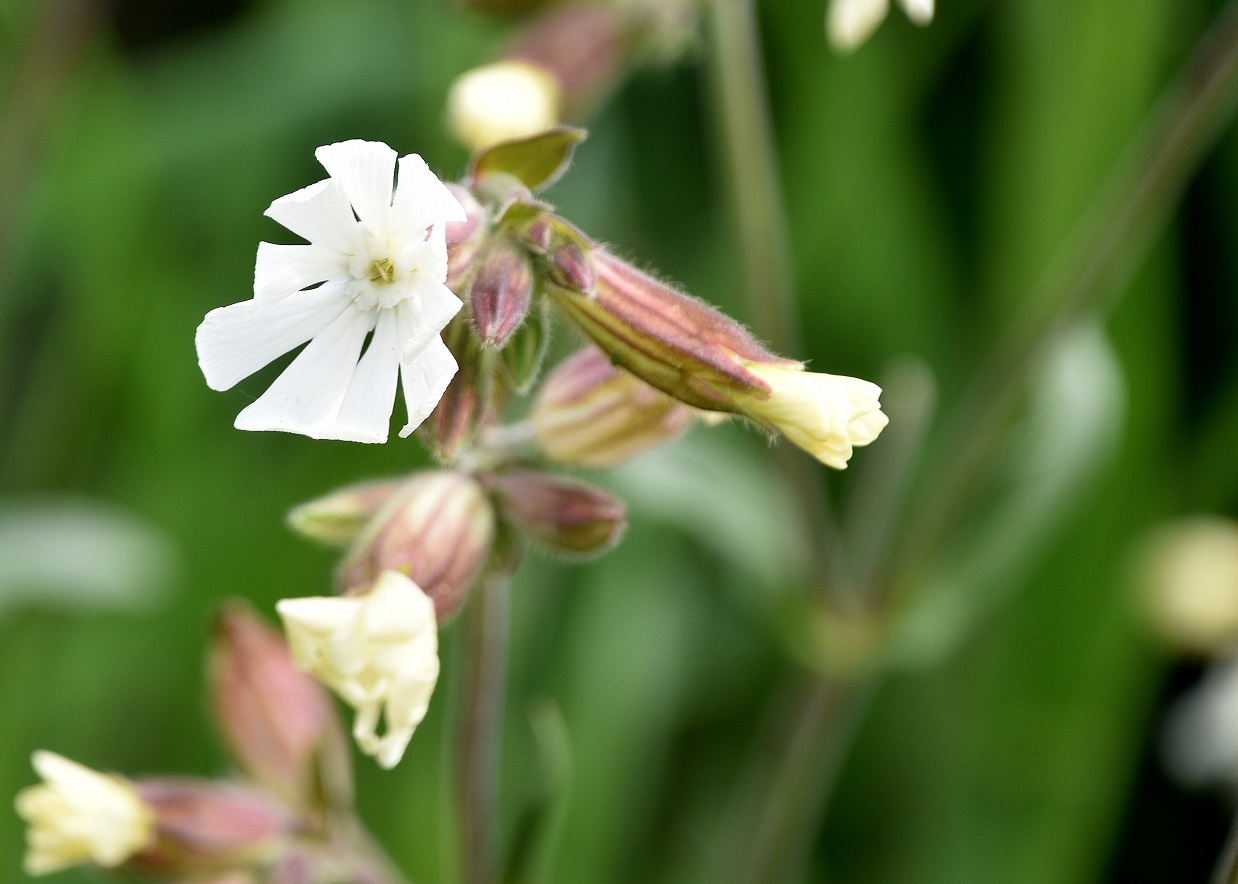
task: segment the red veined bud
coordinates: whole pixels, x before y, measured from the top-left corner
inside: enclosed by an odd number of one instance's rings
[[[575,558],[593,557],[610,549],[618,543],[626,528],[626,508],[623,502],[607,492],[585,483],[530,469],[514,469],[485,475],[482,480],[493,496],[503,519],[528,541],[549,551]]]
[[[396,571],[405,574],[431,598],[440,623],[448,619],[464,599],[484,563],[494,541],[496,515],[485,493],[470,476],[445,469],[416,474],[392,503],[361,536],[340,569],[339,582],[345,593],[367,590],[384,571]]]
[[[418,429],[418,433],[439,461],[445,464],[453,463],[461,451],[471,445],[480,430],[497,420],[496,398],[500,392],[495,385],[494,351],[482,347],[467,316],[457,316],[443,333],[443,339],[460,366],[435,408]]]
[[[142,801],[153,813],[155,842],[132,858],[128,866],[141,873],[163,877],[197,877],[212,873],[220,874],[247,866],[265,864],[274,860],[287,846],[287,838],[295,832],[297,822],[278,803],[264,793],[236,785],[189,779],[154,778],[136,782],[135,787]]]
[[[646,450],[677,437],[692,423],[695,413],[692,408],[650,386],[624,370],[615,367],[605,353],[595,346],[589,346],[567,359],[550,372],[538,392],[531,414],[536,440],[547,457],[560,463],[600,468],[614,466]]]
[[[547,72],[555,81],[561,91],[564,117],[577,117],[586,112],[595,101],[609,90],[622,68],[624,55],[622,24],[615,10],[599,3],[574,3],[554,9],[535,20],[517,34],[503,53],[505,58],[525,62]]]
[[[346,738],[334,707],[315,679],[296,668],[284,638],[241,602],[226,603],[217,616],[209,657],[208,680],[212,710],[220,733],[241,770],[295,807],[303,808],[322,803],[337,807],[351,805],[351,767]]]
[[[287,515],[287,524],[298,534],[331,546],[348,546],[375,513],[402,487],[404,479],[363,482],[347,486],[294,508]]]
[[[484,345],[501,349],[525,320],[531,303],[534,285],[533,269],[528,254],[503,238],[497,238],[484,257],[469,292],[469,301],[474,325]]]

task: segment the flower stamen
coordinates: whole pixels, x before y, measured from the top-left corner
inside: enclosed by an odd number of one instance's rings
[[[393,262],[387,257],[383,257],[373,261],[370,266],[368,276],[369,280],[375,283],[385,284],[389,284],[394,281],[395,273],[395,268]]]

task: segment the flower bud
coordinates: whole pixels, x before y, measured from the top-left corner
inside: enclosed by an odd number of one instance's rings
[[[584,483],[529,469],[515,469],[486,475],[483,481],[494,496],[502,516],[521,535],[534,544],[552,552],[575,558],[593,557],[613,548],[620,540],[626,528],[626,508],[623,502],[603,490]]]
[[[293,658],[298,667],[314,675],[356,710],[353,735],[362,751],[376,758],[381,767],[390,768],[399,762],[415,730],[424,717],[438,677],[437,626],[433,601],[409,578],[392,570],[381,574],[371,589],[345,597],[317,597],[280,600],[276,607],[284,621]],[[384,734],[377,734],[380,717],[385,721]]]
[[[621,69],[624,58],[622,26],[614,9],[595,3],[572,3],[553,10],[535,20],[518,34],[503,53],[506,58],[525,62],[549,74],[560,88],[564,116],[578,116],[584,113],[610,88]]]
[[[16,798],[17,813],[27,822],[28,849],[24,861],[25,871],[31,876],[48,874],[82,863],[92,863],[105,868],[117,867],[151,844],[155,836],[153,812],[140,798],[132,783],[120,777],[98,773],[52,752],[38,751],[32,755],[32,765],[44,782],[21,791]]]
[[[538,445],[547,457],[560,463],[599,468],[615,466],[646,450],[675,438],[691,424],[694,414],[692,409],[613,365],[597,346],[588,346],[558,365],[548,376],[539,390],[531,412],[531,418]]]
[[[561,97],[560,87],[552,75],[540,67],[522,61],[500,61],[472,69],[456,79],[449,90],[447,115],[449,128],[457,139],[472,152],[480,151],[499,143],[527,137],[553,127],[559,120]]]
[[[443,333],[443,340],[451,351],[459,367],[436,407],[418,429],[419,435],[440,462],[447,464],[454,462],[460,451],[469,446],[482,428],[496,420],[496,410],[493,365],[493,351],[482,348],[467,318],[458,316]]]
[[[187,779],[154,778],[135,783],[137,792],[155,819],[155,837],[153,843],[133,858],[132,865],[136,871],[161,877],[197,877],[211,873],[220,874],[242,867],[268,863],[276,857],[295,828],[295,822],[285,809],[264,793],[235,785]]]
[[[1218,655],[1232,650],[1238,643],[1238,522],[1216,517],[1199,516],[1180,520],[1160,529],[1145,547],[1142,575],[1148,608],[1155,628],[1176,648],[1195,654]]]
[[[470,289],[469,299],[474,325],[484,345],[501,349],[525,320],[531,303],[534,284],[533,271],[529,256],[505,239],[497,238],[483,260]]]
[[[289,527],[303,536],[330,546],[345,547],[353,541],[365,525],[403,485],[403,480],[384,480],[353,484],[296,507],[289,512],[287,519]]]
[[[888,422],[878,405],[879,387],[856,379],[804,372],[802,363],[779,358],[760,345],[742,326],[702,301],[676,291],[599,249],[591,257],[598,274],[595,295],[589,296],[560,289],[551,291],[558,304],[620,367],[686,404],[708,411],[737,413],[780,432],[827,466],[844,468],[854,446],[867,445]]]
[[[472,272],[472,263],[483,241],[488,219],[486,210],[466,187],[453,183],[446,185],[465,210],[465,221],[449,221],[445,226],[445,240],[448,256],[448,273],[445,285],[454,292],[458,292]]]
[[[440,621],[446,621],[462,603],[485,561],[494,540],[495,518],[492,506],[480,486],[466,474],[443,470],[420,473],[406,484],[393,504],[367,531],[341,567],[339,581],[346,593],[370,586],[384,571],[397,571],[408,576],[432,599]]]
[[[322,798],[335,807],[351,803],[351,769],[343,734],[335,709],[315,680],[296,668],[283,637],[267,625],[243,603],[229,603],[217,615],[208,666],[210,698],[215,720],[233,758],[244,772],[295,807],[303,808]]]

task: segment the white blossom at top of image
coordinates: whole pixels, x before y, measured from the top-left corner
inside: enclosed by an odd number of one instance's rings
[[[831,0],[826,16],[826,28],[831,43],[839,52],[850,52],[863,45],[889,13],[889,0]],[[904,11],[913,23],[922,26],[931,22],[934,14],[935,0],[898,0]]]
[[[240,429],[294,432],[317,438],[379,443],[387,441],[398,374],[409,414],[400,435],[409,435],[437,404],[458,366],[439,335],[462,303],[446,286],[445,224],[465,219],[461,205],[417,154],[400,157],[386,144],[354,140],[321,147],[315,153],[330,177],[274,201],[265,213],[309,243],[296,245],[259,244],[253,299],[212,310],[196,331],[199,364],[211,389],[226,390],[295,347],[309,342],[264,394],[238,414],[235,425]]]

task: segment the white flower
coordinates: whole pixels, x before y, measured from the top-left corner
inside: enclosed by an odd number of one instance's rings
[[[1149,609],[1154,625],[1175,647],[1191,653],[1214,654],[1230,651],[1238,641],[1238,522],[1214,516],[1195,516],[1175,520],[1161,527],[1152,537],[1145,548],[1144,573]]]
[[[314,675],[356,710],[353,735],[364,752],[376,757],[380,765],[389,769],[399,761],[416,727],[424,717],[438,677],[437,624],[433,601],[412,581],[398,572],[385,571],[367,593],[347,596],[288,599],[278,602],[277,609],[283,620],[296,666]],[[378,719],[385,714],[385,733],[377,735]]]
[[[28,823],[28,850],[23,864],[29,875],[47,874],[81,863],[92,862],[105,867],[116,867],[152,843],[154,836],[154,815],[140,800],[133,786],[119,777],[101,774],[51,752],[39,751],[32,755],[32,765],[45,782],[20,791],[16,800],[17,811]]]
[[[1198,685],[1178,702],[1171,712],[1164,736],[1163,752],[1167,768],[1182,783],[1196,787],[1208,785],[1238,790],[1238,657],[1212,667]]]
[[[745,412],[780,431],[792,442],[826,465],[838,469],[845,468],[855,446],[864,446],[875,440],[888,421],[879,404],[880,388],[871,382],[849,377],[807,372],[793,366],[752,362],[746,368],[772,386],[772,393],[765,400],[754,397],[744,403]]]
[[[827,13],[826,26],[830,41],[837,50],[847,52],[855,50],[867,40],[889,13],[889,0],[831,0]],[[930,23],[934,14],[934,0],[900,0],[900,4],[911,21],[921,27]]]
[[[301,245],[259,244],[253,299],[211,311],[196,331],[199,364],[211,389],[226,390],[291,349],[310,342],[263,395],[243,410],[235,421],[239,429],[296,432],[315,438],[386,442],[399,374],[409,417],[400,435],[407,436],[434,408],[458,366],[438,334],[463,305],[444,283],[447,271],[445,224],[465,219],[463,207],[415,153],[398,159],[399,183],[393,188],[398,155],[385,144],[353,140],[318,148],[316,155],[331,177],[273,201],[266,214],[309,242]]]
[[[529,137],[552,127],[558,122],[561,90],[554,78],[541,68],[520,61],[500,61],[467,71],[454,82],[449,92],[447,112],[448,124],[456,138],[470,150],[479,151],[504,141]]]

